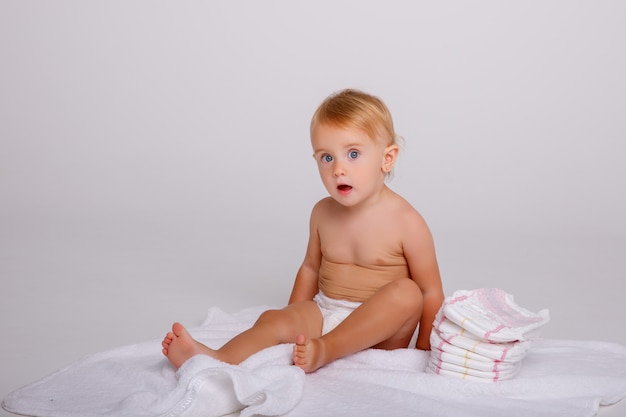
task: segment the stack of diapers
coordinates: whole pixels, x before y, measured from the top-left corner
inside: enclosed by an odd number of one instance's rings
[[[426,371],[430,373],[483,382],[494,382],[510,379],[516,376],[530,347],[532,339],[538,335],[539,329],[549,321],[549,311],[544,309],[535,314],[517,305],[511,295],[498,288],[482,288],[469,291],[463,290],[456,291],[451,297],[446,298],[434,321],[430,339],[431,345],[431,355]]]

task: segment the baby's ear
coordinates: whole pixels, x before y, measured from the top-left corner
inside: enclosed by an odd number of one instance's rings
[[[385,173],[390,173],[396,161],[399,150],[398,146],[394,144],[389,146],[385,148],[383,156],[383,164],[382,168]]]

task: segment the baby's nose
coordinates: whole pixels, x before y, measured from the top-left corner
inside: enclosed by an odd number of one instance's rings
[[[346,174],[346,172],[343,164],[339,163],[335,163],[333,172],[334,174],[334,176],[338,177]]]

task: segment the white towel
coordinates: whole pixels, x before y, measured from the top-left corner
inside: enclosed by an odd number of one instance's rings
[[[238,366],[230,365],[203,355],[193,356],[177,372],[160,353],[160,340],[148,342],[121,348],[87,357],[47,377],[11,394],[4,399],[3,406],[7,411],[29,415],[52,417],[204,417],[227,415],[242,410],[240,416],[257,415],[280,415],[292,409],[300,398],[304,381],[304,372],[291,364],[292,345],[281,345],[266,349],[252,356]],[[192,334],[210,346],[216,346],[246,328],[258,317],[259,310],[245,310],[236,316],[230,316],[218,309],[212,309],[207,316],[207,323],[213,323],[212,327],[192,329]]]
[[[195,417],[226,412],[243,407],[241,415],[282,415],[289,417],[361,416],[366,417],[419,415],[423,417],[447,416],[462,417],[552,417],[559,414],[574,417],[592,417],[597,413],[599,405],[615,403],[626,395],[626,347],[610,343],[554,340],[536,340],[528,353],[516,378],[495,384],[482,384],[454,378],[446,378],[424,372],[430,357],[429,352],[407,349],[388,351],[370,349],[336,361],[312,374],[303,375],[297,368],[289,365],[291,354],[289,345],[278,346],[258,353],[239,366],[229,366],[202,356],[195,356],[176,373],[160,353],[160,338],[150,341],[94,355],[80,360],[48,377],[15,391],[4,399],[3,405],[8,411],[42,417],[168,416]],[[265,307],[260,307],[231,315],[212,308],[203,327],[190,330],[192,334],[210,346],[217,346],[252,324]]]
[[[177,393],[174,399],[175,405],[160,417],[222,416],[241,410],[240,416],[261,415],[280,415],[292,409],[297,403],[302,393],[304,374],[299,368],[291,366],[290,356],[293,345],[283,345],[264,350],[253,356],[238,366],[230,365],[215,360],[205,355],[198,355],[185,362],[177,373],[178,385],[186,387],[184,396],[180,400]],[[172,400],[165,399],[166,404]]]

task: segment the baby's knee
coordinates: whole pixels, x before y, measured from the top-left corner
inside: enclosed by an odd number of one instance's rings
[[[266,310],[260,315],[256,322],[256,324],[274,323],[279,321],[281,318],[281,310]]]
[[[265,325],[269,326],[276,332],[280,334],[292,334],[293,320],[291,316],[284,310],[267,310],[260,315],[255,324],[256,326],[261,325]]]
[[[417,284],[412,279],[399,279],[390,283],[392,287],[394,301],[397,305],[406,309],[412,312],[417,312],[421,314],[423,302],[423,296],[421,291]]]

